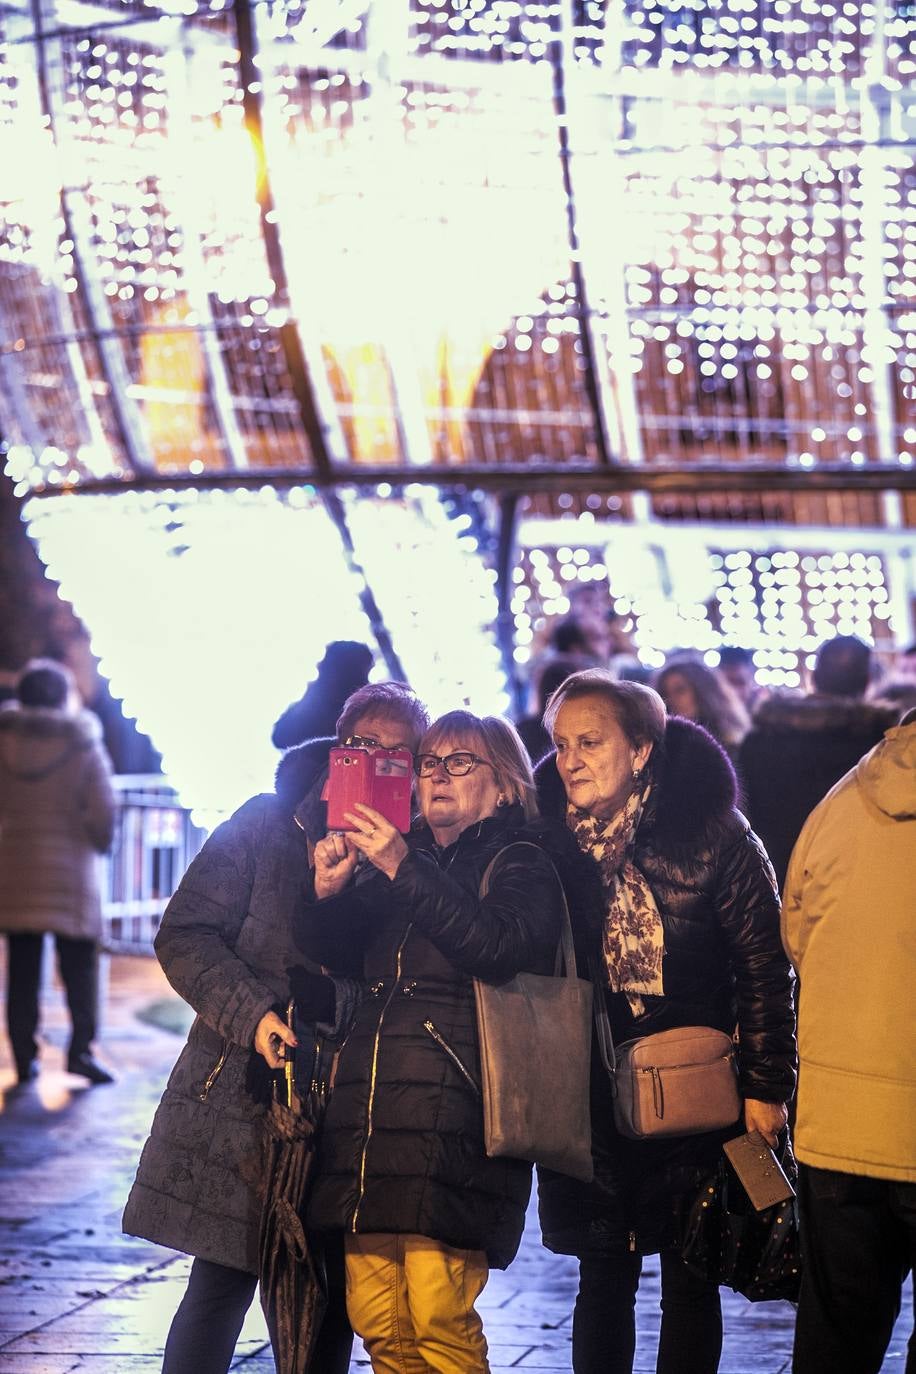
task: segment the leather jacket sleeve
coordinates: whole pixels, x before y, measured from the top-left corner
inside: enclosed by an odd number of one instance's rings
[[[430,855],[414,850],[402,861],[391,887],[392,897],[451,963],[463,973],[493,983],[502,983],[521,971],[551,973],[560,932],[561,890],[548,856],[527,845],[507,848],[494,867],[487,896],[481,900],[476,891],[470,891],[447,872],[440,870]]]
[[[786,1102],[793,1094],[796,1075],[796,1048],[794,1031],[793,976],[781,943],[779,927],[779,904],[772,869],[759,841],[742,820],[724,841],[716,871],[715,908],[728,950],[738,1015],[740,1085],[743,1096],[771,1102]]]

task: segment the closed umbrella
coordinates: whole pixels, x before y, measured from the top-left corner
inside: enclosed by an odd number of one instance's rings
[[[275,1079],[274,1098],[266,1117],[266,1194],[261,1226],[259,1251],[261,1300],[279,1374],[305,1374],[326,1306],[326,1284],[321,1258],[311,1254],[303,1222],[308,1179],[314,1162],[318,1130],[324,1109],[324,1090],[313,1085],[303,1097],[296,1091],[291,1055],[281,1082]],[[290,1003],[290,1025],[294,1012]]]

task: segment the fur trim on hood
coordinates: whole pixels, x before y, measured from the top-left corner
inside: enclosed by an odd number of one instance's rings
[[[819,694],[797,695],[777,693],[763,700],[753,714],[753,728],[757,731],[798,731],[811,732],[834,731],[850,734],[874,735],[895,725],[899,715],[898,707],[879,702],[868,702],[855,698]]]
[[[725,752],[705,729],[681,717],[669,717],[664,739],[653,755],[654,788],[640,828],[640,836],[647,839],[650,832],[652,844],[663,852],[709,840],[732,816],[737,803],[737,784],[734,770]],[[566,808],[566,796],[555,762],[555,754],[551,754],[538,767],[535,774],[541,811],[545,817],[564,817]]]
[[[338,744],[334,737],[315,739],[289,749],[280,760],[275,775],[275,790],[278,797],[294,811],[314,787],[318,779],[327,771],[329,751]]]

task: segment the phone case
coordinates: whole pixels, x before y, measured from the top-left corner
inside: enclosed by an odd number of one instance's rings
[[[372,807],[383,815],[400,831],[405,832],[410,828],[412,777],[412,757],[408,750],[366,750],[355,748],[331,748],[329,756],[329,776],[327,792],[329,830],[346,830],[350,828],[344,813],[354,811],[354,804],[360,802]]]
[[[795,1196],[794,1190],[774,1153],[759,1132],[753,1131],[726,1142],[723,1147],[725,1153],[756,1211],[760,1211]]]

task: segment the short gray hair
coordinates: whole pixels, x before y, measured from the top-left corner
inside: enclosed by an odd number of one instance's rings
[[[599,697],[609,706],[631,746],[636,749],[647,743],[658,745],[664,737],[667,718],[665,705],[660,695],[652,688],[638,682],[617,680],[606,669],[589,668],[570,675],[551,696],[543,717],[543,725],[552,736],[557,714],[566,702],[587,697]]]
[[[346,700],[336,726],[337,738],[341,743],[354,733],[354,727],[360,718],[371,713],[396,722],[406,727],[411,735],[411,744],[420,738],[429,725],[429,714],[426,707],[413,690],[405,683],[394,681],[365,684],[352,693]]]

